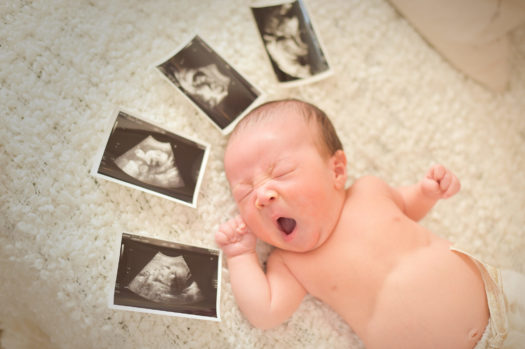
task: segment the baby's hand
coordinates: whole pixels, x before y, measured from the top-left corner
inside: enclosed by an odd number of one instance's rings
[[[434,165],[429,170],[421,183],[422,192],[427,196],[436,199],[443,199],[451,197],[460,190],[460,183],[457,177],[452,172],[441,165]]]
[[[232,257],[247,253],[254,252],[256,244],[257,238],[248,228],[240,216],[234,218],[221,225],[215,236],[215,240],[218,245],[228,257]]]

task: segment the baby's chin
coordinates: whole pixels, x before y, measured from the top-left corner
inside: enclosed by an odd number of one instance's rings
[[[313,251],[320,247],[324,243],[326,239],[321,239],[321,234],[314,234],[305,239],[300,230],[296,230],[286,237],[287,238],[282,237],[279,239],[272,240],[270,239],[260,239],[263,241],[272,246],[282,250],[291,252],[300,253],[305,253]]]

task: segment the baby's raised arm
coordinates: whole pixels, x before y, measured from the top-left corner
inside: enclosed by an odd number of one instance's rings
[[[226,257],[230,275],[230,280],[235,298],[240,309],[249,322],[256,327],[266,329],[277,326],[289,318],[301,303],[306,291],[289,271],[282,259],[280,251],[276,250],[270,256],[267,262],[267,269],[266,274],[261,267],[255,249],[257,239],[245,224],[239,216],[220,226],[215,236],[216,241]]]
[[[433,165],[428,171],[424,178],[416,184],[411,186],[396,188],[401,196],[404,205],[403,209],[407,216],[416,221],[422,219],[435,204],[440,199],[445,199],[450,197],[457,193],[460,189],[460,183],[457,177],[448,169],[441,165]]]

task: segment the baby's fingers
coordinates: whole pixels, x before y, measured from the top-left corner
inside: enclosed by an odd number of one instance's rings
[[[240,215],[233,219],[235,227],[236,232],[243,234],[245,233],[247,229],[246,225]]]
[[[429,171],[427,173],[426,177],[433,180],[440,181],[445,175],[447,171],[446,170],[444,166],[438,164],[431,167]]]
[[[461,186],[459,179],[456,176],[452,175],[450,177],[450,183],[448,187],[443,195],[444,198],[448,198],[454,195],[455,194],[460,190]]]
[[[219,229],[219,230],[216,234],[215,238],[217,243],[221,246],[232,244],[239,242],[241,239],[241,235],[234,229],[227,229],[223,230]]]
[[[235,222],[232,220],[230,220],[220,225],[218,231],[223,233],[227,238],[229,238],[236,233],[236,227],[237,229]]]
[[[436,197],[440,196],[441,192],[439,183],[436,181],[428,177],[423,179],[422,184],[422,189],[425,194],[431,197]]]
[[[216,232],[215,236],[215,240],[218,246],[224,246],[230,243],[229,238],[223,231],[220,230]]]
[[[453,176],[450,172],[446,172],[442,178],[439,182],[439,184],[441,191],[446,192],[449,188],[451,184]]]

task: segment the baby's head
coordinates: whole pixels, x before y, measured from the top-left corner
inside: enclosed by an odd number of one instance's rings
[[[280,248],[299,252],[309,251],[321,245],[328,238],[338,222],[345,198],[346,160],[341,143],[330,121],[324,112],[312,105],[298,100],[284,100],[270,102],[256,108],[240,122],[230,137],[224,158],[226,175],[241,215],[247,225],[260,239]]]
[[[295,99],[286,99],[282,100],[271,101],[261,105],[253,110],[237,125],[230,138],[230,142],[237,134],[241,133],[246,129],[267,122],[273,122],[291,115],[300,116],[309,129],[315,133],[314,138],[321,154],[325,156],[331,156],[338,150],[343,150],[342,144],[337,134],[333,125],[324,111],[312,104]]]

